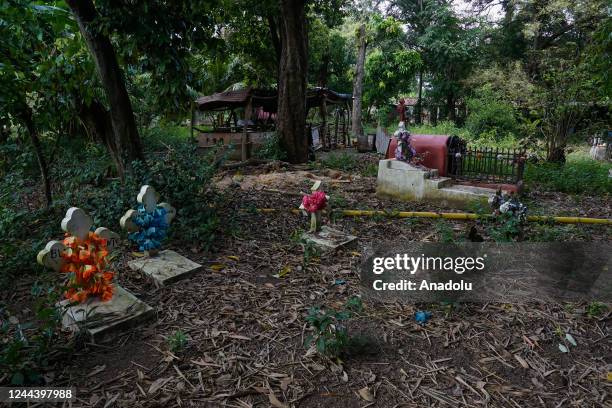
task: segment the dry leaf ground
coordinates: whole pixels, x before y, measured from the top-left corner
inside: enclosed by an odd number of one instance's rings
[[[610,406],[611,383],[605,378],[612,364],[608,314],[595,318],[587,316],[586,306],[485,304],[456,306],[420,305],[434,315],[424,328],[414,323],[415,305],[365,302],[363,313],[349,322],[348,332],[363,339],[367,348],[340,361],[328,361],[307,350],[303,343],[308,331],[304,316],[312,305],[339,307],[351,296],[359,294],[358,265],[362,248],[373,243],[440,239],[435,223],[431,220],[372,218],[342,218],[333,220],[336,227],[359,237],[358,246],[319,257],[304,265],[303,249],[292,237],[308,225],[304,217],[285,212],[262,214],[251,211],[255,208],[295,209],[314,178],[325,177],[327,192],[344,208],[388,208],[412,210],[440,209],[424,204],[383,202],[374,197],[375,177],[360,176],[359,171],[339,174],[322,169],[260,166],[229,171],[217,177],[226,199],[221,215],[225,231],[211,252],[193,252],[189,245],[169,245],[205,267],[204,271],[160,290],[124,265],[127,258],[118,262],[119,282],[157,310],[157,319],[105,344],[84,346],[65,357],[54,373],[53,385],[76,385],[79,399],[73,406],[106,407],[362,407],[589,407]],[[571,197],[534,192],[528,197],[537,211],[579,211],[581,215],[611,217],[610,203],[599,197],[582,197],[579,204]],[[610,227],[577,227],[570,229],[564,239],[611,240]],[[167,340],[179,329],[189,338],[185,349],[172,354]],[[564,354],[557,348],[565,332],[571,333],[578,345]],[[31,284],[25,276],[12,300],[25,298]],[[468,223],[449,223],[457,238],[466,232]]]

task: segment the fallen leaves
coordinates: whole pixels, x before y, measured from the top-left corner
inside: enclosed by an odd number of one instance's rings
[[[364,400],[368,402],[370,402],[374,401],[374,397],[368,387],[364,387],[358,390],[358,392],[359,396]]]

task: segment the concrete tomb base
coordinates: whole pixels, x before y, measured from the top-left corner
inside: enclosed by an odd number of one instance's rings
[[[333,228],[326,226],[322,226],[320,231],[316,233],[308,232],[303,234],[302,238],[307,241],[310,242],[324,250],[330,251],[334,251],[351,243],[357,239],[356,237]]]
[[[85,332],[94,342],[98,342],[110,339],[122,331],[132,328],[154,316],[154,310],[125,289],[115,284],[113,297],[108,301],[102,301],[98,299],[90,299],[84,303],[68,307],[69,300],[65,300],[59,303],[59,307],[66,308],[62,321],[63,326],[71,330]]]
[[[146,275],[152,278],[157,286],[160,287],[187,277],[196,272],[202,269],[202,266],[175,252],[170,250],[164,250],[155,255],[133,260],[128,262],[128,266],[133,270],[141,271]]]
[[[437,169],[424,169],[418,168],[408,163],[393,159],[379,160],[377,184],[377,196],[384,198],[390,198],[402,201],[423,201],[434,202],[442,206],[457,208],[467,208],[476,201],[486,205],[489,197],[495,193],[495,189],[461,185],[454,185],[452,179],[447,177],[438,177]]]

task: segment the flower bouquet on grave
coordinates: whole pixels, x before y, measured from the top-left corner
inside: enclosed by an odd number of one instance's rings
[[[84,240],[80,240],[76,237],[67,233],[63,241],[65,248],[61,253],[63,261],[60,272],[68,274],[64,296],[73,302],[82,303],[92,297],[97,297],[106,302],[112,298],[114,289],[113,284],[114,272],[107,271],[107,259],[108,253],[107,240],[90,231],[88,235]]]
[[[309,195],[303,196],[302,202],[299,208],[311,215],[311,225],[310,232],[315,233],[320,230],[321,212],[327,205],[328,197],[323,191],[314,191]]]
[[[132,242],[138,245],[139,250],[147,253],[152,256],[158,253],[162,243],[167,237],[167,233],[169,225],[167,221],[167,212],[166,208],[158,206],[150,213],[146,211],[145,206],[141,204],[132,218],[132,222],[140,229],[127,235]]]

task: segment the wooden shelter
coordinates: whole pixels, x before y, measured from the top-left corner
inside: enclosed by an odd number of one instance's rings
[[[250,87],[245,89],[228,91],[200,97],[196,100],[192,114],[191,129],[192,138],[197,139],[200,148],[210,148],[219,144],[226,145],[240,145],[239,154],[234,154],[234,158],[245,160],[274,133],[278,103],[277,91],[260,89]],[[319,108],[320,124],[309,123],[308,128],[312,136],[312,144],[330,148],[336,147],[339,143],[339,135],[344,145],[348,142],[348,116],[346,112],[350,109],[352,98],[350,94],[342,94],[323,88],[315,88],[307,92],[307,112],[312,108]],[[328,121],[328,106],[335,106],[332,116],[332,121]]]

